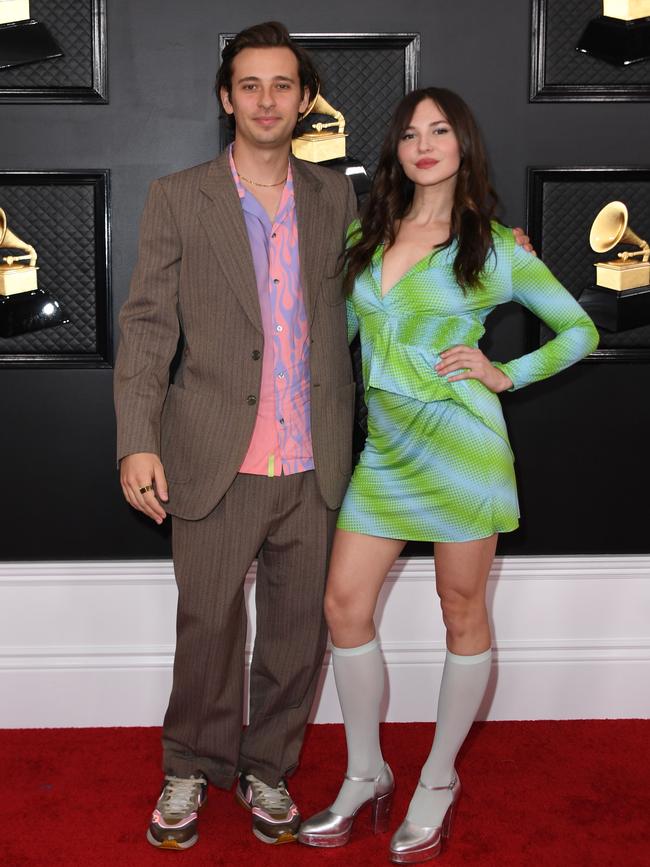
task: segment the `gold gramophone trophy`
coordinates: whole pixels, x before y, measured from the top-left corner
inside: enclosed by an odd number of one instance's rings
[[[650,245],[629,227],[627,206],[622,202],[614,200],[602,208],[594,219],[589,236],[590,247],[597,253],[607,253],[619,244],[638,246],[638,250],[618,252],[616,258],[595,263],[596,273],[596,285],[584,292],[579,300],[598,325],[612,331],[620,331],[650,324]]]
[[[24,255],[9,255],[0,257],[0,295],[7,296],[27,291],[34,291],[38,289],[37,280],[37,254],[34,247],[24,242],[19,238],[8,228],[5,211],[0,208],[0,248],[24,251]]]
[[[603,0],[603,14],[591,20],[588,24],[576,48],[581,52],[618,66],[624,66],[650,58],[650,0]]]
[[[330,105],[321,94],[320,85],[317,94],[303,114],[302,119],[313,113],[327,115],[333,117],[335,121],[326,123],[318,122],[310,125],[314,133],[305,133],[292,141],[292,152],[298,158],[317,163],[345,157],[346,153],[346,146],[345,119],[342,113]],[[337,126],[337,132],[325,131]]]
[[[299,120],[303,120],[311,114],[325,115],[335,119],[330,122],[319,121],[311,124],[311,132],[305,132],[292,140],[292,151],[295,157],[314,163],[322,163],[347,175],[351,178],[357,197],[369,192],[370,183],[366,170],[362,164],[346,155],[346,142],[347,134],[345,130],[346,122],[343,114],[329,103],[321,94],[319,83],[316,97],[312,101]]]
[[[63,53],[60,47],[45,25],[31,18],[29,0],[0,0],[0,69],[61,57]]]
[[[593,221],[589,238],[591,248],[598,253],[608,252],[621,243],[640,247],[638,251],[619,252],[616,259],[595,263],[597,275],[596,285],[618,291],[650,285],[650,246],[628,226],[628,210],[624,202],[614,201],[604,206]]]
[[[33,246],[23,241],[8,228],[5,211],[0,207],[0,250],[7,250],[12,252],[3,256],[0,251],[0,338],[5,338],[62,324],[69,321],[65,316],[58,301],[47,291],[39,289],[37,279],[37,253]]]

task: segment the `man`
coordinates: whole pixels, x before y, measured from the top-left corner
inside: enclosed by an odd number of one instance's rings
[[[197,810],[204,800],[207,780],[227,790],[238,776],[237,799],[252,812],[254,834],[269,844],[294,840],[301,819],[283,781],[296,765],[325,647],[322,607],[329,544],[350,471],[354,388],[346,337],[345,310],[338,259],[357,206],[351,184],[343,175],[290,158],[291,137],[299,115],[316,92],[316,76],[308,56],[291,41],[284,26],[270,22],[244,30],[226,47],[216,85],[224,109],[235,121],[235,145],[214,161],[153,182],[143,216],[139,254],[129,298],[121,313],[122,340],[116,366],[115,387],[121,481],[126,500],[160,524],[168,512],[173,516],[173,554],[179,597],[173,688],[163,727],[165,785],[146,836],[155,847],[188,848],[197,840]],[[257,632],[250,672],[250,721],[242,736],[245,612],[243,590],[246,573],[257,555]],[[169,368],[182,333],[182,358],[173,383],[168,386]]]

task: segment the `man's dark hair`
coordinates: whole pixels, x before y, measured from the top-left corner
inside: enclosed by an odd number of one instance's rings
[[[244,49],[251,48],[285,47],[291,49],[297,60],[301,89],[308,88],[310,100],[315,98],[318,92],[319,80],[317,71],[307,51],[301,46],[292,40],[287,28],[279,22],[272,21],[254,25],[239,32],[232,40],[227,43],[222,52],[222,62],[217,73],[215,87],[217,98],[220,103],[220,92],[224,88],[230,97],[232,92],[232,71],[234,58]],[[229,115],[229,121],[234,129],[234,118]]]

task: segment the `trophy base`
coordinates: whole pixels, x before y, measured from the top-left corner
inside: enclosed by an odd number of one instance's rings
[[[629,261],[615,260],[610,262],[603,262],[595,263],[596,271],[596,282],[597,286],[619,291],[642,287],[650,286],[650,263],[640,262],[635,260]]]
[[[0,338],[7,338],[56,326],[69,323],[68,319],[57,300],[45,290],[39,289],[32,291],[6,296],[0,295]]]
[[[41,61],[63,56],[63,52],[57,42],[44,25],[34,20],[28,20],[5,24],[0,24],[0,69],[12,67]]]
[[[24,292],[34,291],[38,289],[37,274],[38,268],[35,266],[9,266],[0,264],[0,296],[7,296]]]
[[[345,157],[346,151],[346,134],[330,133],[307,133],[292,140],[292,152],[295,157],[310,162],[319,163]]]
[[[367,194],[371,188],[371,183],[365,168],[362,163],[349,157],[344,157],[336,159],[331,159],[320,163],[320,165],[331,168],[348,176],[352,182],[357,198]]]
[[[650,286],[639,287],[620,291],[598,286],[591,286],[584,290],[579,299],[580,304],[591,317],[597,326],[611,332],[625,331],[650,324]]]
[[[604,16],[599,16],[589,22],[576,48],[579,51],[617,66],[623,66],[650,59],[650,17],[628,21]]]

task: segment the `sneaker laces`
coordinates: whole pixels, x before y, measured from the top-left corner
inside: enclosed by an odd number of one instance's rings
[[[253,790],[254,805],[273,812],[277,812],[282,811],[287,812],[291,807],[293,802],[282,781],[274,788],[266,784],[250,773],[246,778]]]
[[[184,816],[197,809],[201,788],[207,781],[202,777],[181,778],[168,775],[165,782],[165,787],[160,801],[165,814],[169,816],[173,815]]]

